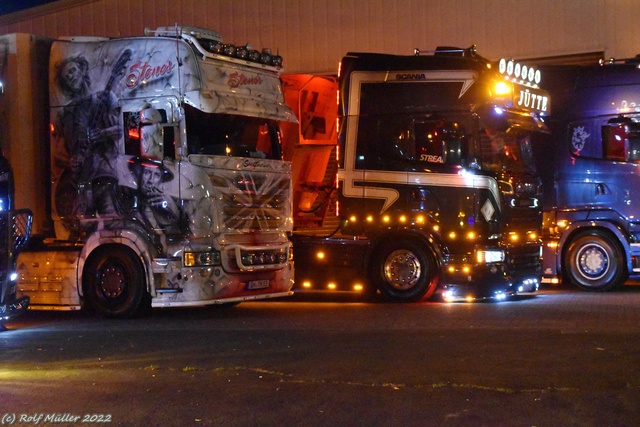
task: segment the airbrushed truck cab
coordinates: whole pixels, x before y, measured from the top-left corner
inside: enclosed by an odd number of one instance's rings
[[[477,55],[474,48],[462,49],[437,49],[430,55],[403,56],[371,53],[349,53],[342,60],[339,79],[338,187],[341,234],[319,241],[315,238],[295,238],[294,243],[299,276],[312,269],[303,265],[355,267],[366,272],[369,286],[396,301],[416,301],[429,298],[439,289],[447,300],[503,297],[512,293],[536,291],[540,280],[541,232],[540,181],[535,172],[531,144],[532,135],[547,130],[540,116],[550,109],[549,96],[537,86],[541,77],[534,69],[506,60],[493,64]]]
[[[161,27],[142,38],[57,40],[51,44],[49,66],[50,142],[37,141],[50,152],[50,190],[33,189],[49,201],[53,233],[45,234],[19,258],[19,293],[30,296],[33,309],[73,309],[82,305],[110,316],[128,316],[150,299],[152,307],[207,305],[290,295],[293,284],[293,260],[287,233],[292,229],[291,208],[290,165],[282,160],[278,122],[297,120],[284,103],[279,77],[282,58],[264,49],[261,53],[248,46],[225,44],[216,32],[192,27]],[[43,172],[30,170],[20,183],[28,187],[29,175]],[[12,158],[13,165],[21,163],[21,159]]]

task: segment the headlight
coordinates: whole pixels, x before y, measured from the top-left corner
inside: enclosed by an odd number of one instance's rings
[[[216,251],[210,252],[184,252],[184,265],[187,267],[192,267],[220,265],[221,261],[220,253]]]
[[[269,250],[266,249],[262,250],[241,250],[241,262],[243,267],[274,265],[285,264],[289,259],[289,255],[286,249]]]
[[[513,84],[506,81],[501,80],[499,81],[495,81],[493,85],[493,92],[495,97],[504,97],[511,96],[514,91]]]
[[[478,263],[490,263],[503,262],[505,258],[504,251],[500,250],[477,250],[476,254],[476,258]]]

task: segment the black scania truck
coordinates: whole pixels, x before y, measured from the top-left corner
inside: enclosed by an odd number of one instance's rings
[[[541,183],[535,171],[531,143],[533,133],[548,132],[542,118],[550,109],[549,95],[539,87],[541,76],[536,69],[508,60],[493,63],[483,58],[471,49],[445,48],[405,56],[374,53],[349,53],[343,58],[339,75],[337,208],[341,223],[340,232],[329,238],[295,236],[296,281],[312,291],[310,283],[331,280],[335,267],[365,272],[368,289],[377,290],[393,301],[404,302],[426,300],[437,292],[447,300],[499,299],[511,294],[536,291],[541,278]]]
[[[13,205],[14,197],[13,175],[9,163],[0,152],[0,330],[4,329],[3,321],[22,313],[28,308],[29,297],[16,298],[16,278],[15,262],[18,252],[27,242],[30,234],[32,217],[31,211],[25,210],[15,210]]]

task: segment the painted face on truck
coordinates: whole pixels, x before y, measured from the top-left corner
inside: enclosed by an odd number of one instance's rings
[[[62,65],[60,72],[61,77],[68,88],[75,92],[79,92],[81,90],[84,80],[85,75],[83,70],[76,61],[70,61]]]
[[[147,167],[142,170],[142,189],[145,194],[156,190],[161,182],[162,176],[161,171],[157,168],[153,168]]]

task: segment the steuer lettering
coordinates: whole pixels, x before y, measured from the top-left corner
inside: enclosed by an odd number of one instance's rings
[[[258,75],[251,77],[249,77],[243,74],[237,73],[239,72],[234,72],[229,75],[228,85],[232,88],[237,88],[241,86],[254,85],[259,85],[263,82],[262,78]]]
[[[129,73],[126,80],[126,84],[129,89],[135,88],[137,86],[142,82],[164,77],[172,73],[176,65],[170,61],[160,65],[152,66],[146,61],[143,63],[140,59],[134,64],[129,67]]]

